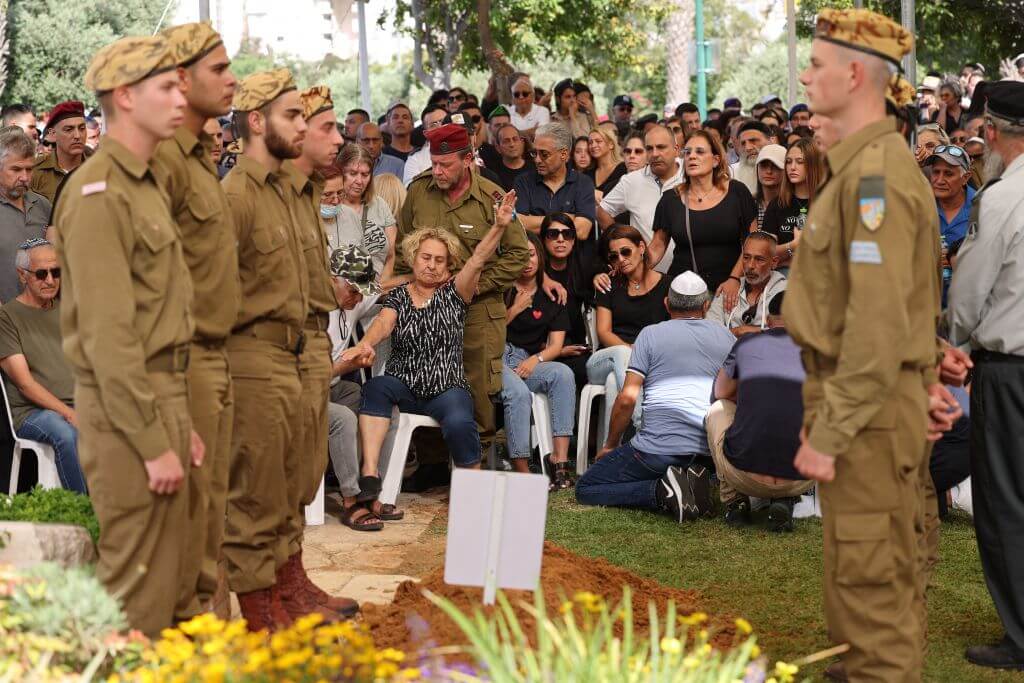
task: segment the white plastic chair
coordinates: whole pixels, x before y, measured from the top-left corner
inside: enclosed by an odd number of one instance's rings
[[[38,482],[44,489],[62,488],[56,464],[56,455],[52,446],[45,443],[18,437],[15,431],[3,375],[0,375],[0,392],[2,392],[4,404],[14,443],[11,471],[8,491],[10,495],[16,495],[20,469],[22,452],[26,450],[34,452],[37,458]]]
[[[382,452],[386,450],[390,453],[386,470],[383,477],[381,493],[378,498],[382,504],[394,505],[401,487],[403,473],[413,432],[417,429],[423,427],[440,428],[440,424],[429,416],[410,413],[401,413],[398,418],[398,428],[390,431],[382,447]]]
[[[305,520],[306,526],[312,526],[323,525],[325,520],[325,480],[322,478],[317,494],[313,501],[305,507]]]
[[[545,471],[544,458],[553,452],[553,437],[550,416],[550,406],[548,396],[542,393],[532,393],[532,410],[533,422],[531,430],[533,445],[539,449],[542,471]]]
[[[578,475],[583,475],[588,467],[589,455],[588,450],[589,430],[594,401],[606,393],[605,386],[596,384],[586,384],[582,390],[579,405],[579,413],[577,431],[577,448],[576,463]],[[597,442],[599,447],[606,440],[604,414],[599,417],[598,426],[598,437]],[[603,410],[607,411],[609,406],[604,406]]]

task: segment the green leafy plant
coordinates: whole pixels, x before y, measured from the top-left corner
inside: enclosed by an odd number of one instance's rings
[[[460,670],[449,672],[450,680],[504,683],[544,680],[568,682],[630,683],[639,681],[665,683],[698,683],[741,680],[790,683],[798,671],[796,666],[779,661],[773,669],[766,669],[766,660],[762,658],[748,622],[736,619],[737,636],[733,648],[723,652],[712,647],[708,630],[702,625],[707,618],[702,612],[680,617],[671,601],[662,621],[654,604],[649,605],[650,627],[646,638],[635,633],[630,589],[626,586],[622,601],[611,609],[600,596],[582,591],[563,603],[557,616],[547,614],[542,592],[535,592],[533,605],[522,606],[535,619],[534,646],[508,600],[500,591],[497,597],[499,608],[488,618],[478,609],[469,617],[447,600],[426,590],[425,596],[442,610],[464,631],[470,643],[466,651],[475,659],[482,673],[480,678]]]
[[[99,524],[88,496],[64,489],[43,489],[37,485],[31,491],[13,496],[0,495],[0,520],[71,524],[85,527],[95,544],[99,539]]]

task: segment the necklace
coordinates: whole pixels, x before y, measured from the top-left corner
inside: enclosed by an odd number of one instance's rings
[[[698,203],[702,203],[704,199],[711,195],[716,189],[713,185],[710,190],[704,194],[696,197]]]
[[[634,291],[639,291],[641,287],[643,281],[642,279],[639,281],[634,282],[630,281],[630,283]]]

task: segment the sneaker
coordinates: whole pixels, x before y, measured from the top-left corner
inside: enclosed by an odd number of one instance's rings
[[[686,471],[686,478],[689,486],[692,503],[692,518],[713,515],[714,503],[712,494],[711,473],[707,467],[697,464],[691,464]]]
[[[769,507],[768,518],[768,530],[774,532],[790,532],[794,531],[793,513],[795,502],[794,498],[780,498],[772,501]]]
[[[684,507],[683,496],[684,489],[688,491],[679,467],[670,467],[658,482],[658,497],[664,510],[680,524],[687,518]]]
[[[724,516],[724,521],[729,525],[735,527],[746,526],[752,523],[750,502],[748,496],[742,496],[734,499],[727,504]]]

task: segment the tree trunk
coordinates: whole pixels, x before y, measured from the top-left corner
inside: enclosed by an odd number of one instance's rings
[[[666,103],[673,108],[690,99],[690,78],[688,57],[693,38],[695,18],[694,0],[670,0],[673,10],[666,21],[666,43],[668,47],[667,60],[667,84]]]
[[[512,104],[509,79],[514,70],[497,47],[494,42],[490,27],[490,18],[491,0],[477,0],[477,12],[480,43],[488,65],[491,70],[491,77],[488,87],[488,95],[495,95],[501,104],[508,105]]]
[[[9,0],[0,0],[0,96],[5,92],[8,73],[9,47],[9,41],[7,36]]]

